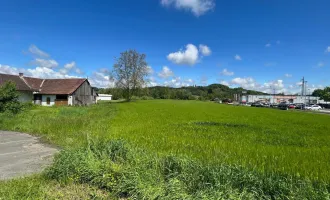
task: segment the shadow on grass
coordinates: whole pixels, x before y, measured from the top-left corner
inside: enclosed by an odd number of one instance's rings
[[[228,123],[221,122],[205,121],[201,121],[197,122],[193,122],[194,125],[203,126],[220,126],[229,127],[236,128],[246,127],[250,126],[246,124],[242,124]]]

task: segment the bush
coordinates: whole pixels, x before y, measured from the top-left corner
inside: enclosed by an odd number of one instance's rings
[[[7,112],[15,114],[19,113],[22,109],[22,106],[18,99],[19,95],[17,91],[16,92],[16,87],[15,83],[8,81],[10,82],[6,82],[4,85],[0,86],[0,112]]]
[[[153,100],[155,98],[148,96],[143,96],[142,95],[141,100]]]
[[[132,96],[130,100],[140,100],[140,97],[136,96]]]

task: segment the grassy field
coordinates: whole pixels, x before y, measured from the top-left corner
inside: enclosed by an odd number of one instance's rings
[[[118,114],[112,122],[111,128],[113,137],[123,138],[156,152],[186,155],[205,161],[235,164],[256,168],[261,171],[275,171],[306,176],[314,180],[323,180],[330,181],[330,167],[329,163],[330,157],[330,117],[326,116],[276,110],[245,107],[239,107],[192,101],[169,101],[144,101],[120,105]]]
[[[143,151],[144,158],[152,155],[150,159],[158,161],[155,157],[165,158],[162,163],[166,163],[169,155],[198,163],[196,169],[213,169],[212,177],[217,176],[216,170],[222,169],[226,172],[230,171],[231,175],[226,177],[231,185],[233,197],[247,191],[248,197],[274,198],[277,194],[272,194],[273,189],[262,188],[267,180],[282,180],[285,187],[291,188],[280,198],[294,194],[300,194],[308,187],[316,188],[317,193],[325,195],[321,197],[329,197],[330,179],[330,116],[279,110],[222,105],[209,102],[164,100],[151,100],[126,103],[105,103],[88,107],[53,107],[49,108],[41,107],[34,108],[17,116],[9,117],[0,116],[0,129],[26,132],[43,136],[44,140],[68,150],[74,150],[83,147],[90,146],[90,141],[106,141],[119,139],[127,142],[131,149],[138,149]],[[189,167],[185,168],[186,164],[180,164],[182,173],[185,172],[185,179],[192,176]],[[142,166],[135,161],[123,168],[127,169],[134,165],[136,169]],[[253,190],[260,190],[265,196],[253,196]],[[153,190],[141,192],[145,194],[158,193]],[[150,177],[143,182],[152,182]],[[155,177],[159,177],[154,167]],[[294,190],[292,185],[300,185]],[[213,190],[219,187],[214,183]],[[84,179],[81,183],[91,182]],[[141,194],[136,189],[134,194]],[[244,175],[252,175],[249,179]],[[235,174],[242,174],[235,178]],[[278,188],[282,183],[278,181]],[[182,177],[181,182],[186,183]],[[233,169],[238,170],[234,174]]]

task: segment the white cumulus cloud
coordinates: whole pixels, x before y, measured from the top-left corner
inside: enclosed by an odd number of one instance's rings
[[[115,86],[115,80],[113,80],[110,76],[110,72],[109,74],[107,70],[103,70],[101,69],[92,73],[91,77],[88,78],[89,81],[93,87],[103,88],[107,88],[109,87],[111,88]]]
[[[241,78],[242,77],[239,77],[232,79],[229,84],[231,86],[238,86],[248,90],[253,90],[260,91],[262,92],[271,94],[274,93],[274,89],[276,93],[293,93],[296,91],[291,88],[288,88],[291,86],[286,87],[283,80],[278,80],[270,81],[262,83],[258,83],[256,80],[251,77]]]
[[[220,74],[226,76],[233,76],[234,74],[234,72],[228,71],[225,67],[225,70],[224,68]]]
[[[231,85],[226,81],[222,80],[221,82],[220,80],[220,84],[227,86]]]
[[[146,86],[149,87],[153,87],[159,85],[155,77],[151,76],[149,78],[148,76],[146,83],[147,81]]]
[[[63,74],[68,74],[69,72],[73,72],[77,74],[80,74],[81,75],[85,73],[79,68],[78,67],[76,64],[77,63],[73,61],[64,65],[64,68],[60,69],[59,72]]]
[[[211,10],[215,7],[215,1],[213,0],[161,0],[161,5],[169,7],[169,6],[173,6],[177,9],[180,9],[187,10],[193,13],[197,17],[202,15]]]
[[[326,53],[330,53],[330,46],[328,46],[325,51]]]
[[[199,50],[201,54],[205,56],[209,56],[211,54],[211,50],[208,46],[201,44],[199,46]]]
[[[46,57],[44,58],[50,57],[48,56],[50,55],[45,52],[41,50],[35,45],[32,44],[32,46],[31,44],[28,50],[32,55],[39,57]]]
[[[235,60],[241,61],[242,59],[240,55],[236,54],[234,58],[235,58]]]
[[[31,63],[29,64],[37,66],[44,68],[51,68],[49,69],[57,67],[58,65],[57,61],[56,61],[52,59],[48,59],[36,58],[35,60],[31,61]]]
[[[161,78],[165,79],[169,77],[174,76],[174,74],[172,70],[168,67],[167,66],[163,66],[162,69],[162,71],[158,73],[158,76]]]
[[[293,76],[290,74],[286,73],[284,76],[287,78],[291,78]]]
[[[147,74],[150,75],[154,73],[154,71],[152,67],[151,66],[147,66],[146,71],[147,69]]]
[[[196,46],[192,44],[190,44],[186,45],[186,50],[179,50],[178,52],[170,53],[166,58],[176,64],[181,65],[194,65],[198,60],[199,54],[198,50]]]
[[[241,87],[251,88],[255,88],[257,85],[256,81],[252,78],[251,77],[243,78],[238,77],[233,79],[232,79],[230,83],[232,85],[237,85]]]
[[[164,84],[165,86],[174,87],[184,87],[193,86],[195,82],[194,80],[190,79],[181,79],[181,77],[174,77],[174,78],[168,81],[165,81]]]
[[[67,75],[69,74],[63,74],[50,68],[38,66],[35,68],[31,68],[25,69],[21,68],[21,69],[13,67],[6,65],[1,65],[0,63],[0,73],[8,74],[17,75],[20,73],[24,73],[24,76],[40,78],[77,78],[77,76]]]
[[[68,63],[64,65],[64,68],[69,69],[69,70],[74,68],[75,66],[76,68],[76,64],[73,60],[71,63]]]

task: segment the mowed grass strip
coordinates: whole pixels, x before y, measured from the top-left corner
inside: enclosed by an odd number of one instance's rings
[[[161,155],[171,155],[189,157],[210,164],[220,164],[237,165],[263,173],[286,174],[307,178],[314,181],[322,181],[330,183],[330,167],[329,163],[330,157],[330,137],[329,116],[261,108],[240,107],[217,104],[210,102],[163,100],[152,100],[126,103],[104,103],[87,107],[38,107],[13,117],[0,116],[0,129],[20,131],[42,135],[45,140],[67,149],[77,148],[86,145],[90,138],[102,140],[122,139],[152,153],[157,153]]]

